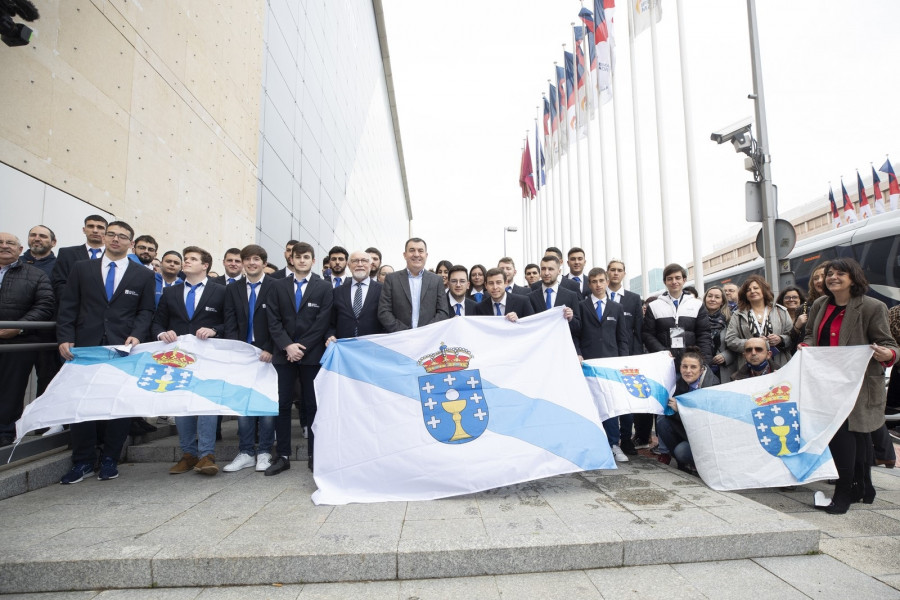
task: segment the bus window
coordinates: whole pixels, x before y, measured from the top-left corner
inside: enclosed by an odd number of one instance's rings
[[[891,306],[900,302],[900,257],[897,252],[900,247],[900,234],[867,242],[852,246],[857,258],[871,287],[869,294],[885,301]]]

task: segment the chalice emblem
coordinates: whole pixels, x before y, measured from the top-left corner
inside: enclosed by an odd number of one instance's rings
[[[418,377],[421,405],[425,428],[434,439],[442,443],[451,444],[467,443],[475,440],[486,430],[489,419],[488,405],[484,395],[481,374],[478,369],[467,369],[474,355],[464,348],[448,346],[442,342],[437,352],[421,357],[418,362],[428,374]]]

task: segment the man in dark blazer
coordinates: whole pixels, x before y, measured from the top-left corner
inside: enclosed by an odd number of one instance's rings
[[[241,249],[240,254],[244,276],[233,284],[226,287],[224,310],[226,339],[243,341],[260,349],[260,362],[271,363],[274,346],[268,327],[267,307],[268,297],[276,280],[266,276],[264,270],[267,260],[267,251],[259,245],[251,244]],[[222,469],[226,472],[234,472],[254,465],[256,471],[265,471],[271,464],[271,452],[275,436],[275,416],[239,416],[238,421],[239,453],[234,460]],[[257,453],[255,444],[257,429],[259,433],[259,452]]]
[[[183,262],[184,282],[164,289],[153,320],[151,331],[156,339],[169,343],[175,342],[180,335],[194,335],[200,340],[224,336],[224,308],[226,287],[209,280],[207,276],[213,258],[207,251],[195,246],[189,246],[183,250]],[[215,462],[215,446],[218,417],[213,415],[175,417],[182,454],[181,459],[169,470],[170,474],[181,474],[191,470],[209,476],[217,475],[219,469]]]
[[[623,309],[623,317],[629,338],[629,349],[627,355],[636,355],[645,353],[642,338],[643,314],[643,302],[639,294],[626,290],[623,285],[626,274],[624,262],[614,259],[607,264],[607,272],[608,284],[607,293],[612,301],[621,305]],[[620,446],[627,455],[636,455],[638,447],[649,448],[650,434],[653,423],[653,415],[639,413],[633,415],[633,424],[620,417],[621,435],[621,441]],[[632,442],[632,425],[636,431]]]
[[[237,248],[231,248],[226,251],[223,261],[224,274],[214,278],[212,281],[223,286],[230,284],[242,279],[243,266],[241,256],[241,250]]]
[[[302,412],[309,427],[308,444],[308,468],[313,469],[314,436],[313,427],[317,407],[314,380],[320,369],[319,361],[324,353],[326,334],[330,325],[333,300],[331,283],[311,274],[315,261],[314,249],[309,243],[301,242],[294,245],[292,252],[293,276],[278,281],[269,295],[267,314],[270,333],[274,343],[273,364],[278,375],[279,414],[276,420],[277,456],[265,473],[269,477],[290,468],[291,442],[291,409],[294,398],[294,380],[299,376],[302,400]]]
[[[454,265],[449,269],[448,276],[448,281],[449,287],[447,292],[451,317],[459,316],[474,315],[476,310],[477,302],[466,294],[469,287],[467,269],[461,265]]]
[[[535,314],[527,296],[518,294],[506,293],[506,275],[500,268],[494,268],[488,270],[485,276],[485,288],[488,295],[476,306],[475,314],[482,316],[504,316],[509,320],[514,322],[519,318]]]
[[[296,240],[289,240],[285,245],[284,257],[287,266],[272,273],[270,277],[274,279],[280,279],[291,276],[293,273],[291,269],[291,258],[293,245],[300,242]]]
[[[154,307],[155,281],[153,272],[131,261],[127,257],[134,231],[127,223],[116,221],[103,226],[106,251],[101,259],[74,262],[58,307],[57,338],[60,354],[66,360],[73,360],[72,347],[108,345],[136,345],[149,339]],[[61,480],[64,485],[82,481],[83,477],[93,473],[98,439],[103,438],[99,476],[100,481],[118,477],[117,465],[131,422],[131,417],[104,421],[90,421],[70,424],[73,467]]]
[[[330,249],[328,256],[328,265],[330,272],[323,278],[330,282],[335,289],[350,282],[351,277],[348,276],[347,269],[349,258],[349,254],[347,250],[340,246],[335,246]]]
[[[427,244],[420,238],[411,238],[406,243],[403,255],[407,265],[406,269],[389,274],[385,279],[380,300],[378,313],[379,319],[387,332],[395,332],[423,326],[449,318],[449,308],[442,278],[438,275],[426,271],[424,267],[427,259]],[[418,292],[413,298],[413,288]],[[417,315],[417,320],[413,321],[413,315]]]
[[[505,291],[508,293],[523,295],[527,296],[530,292],[530,288],[515,284],[514,279],[516,272],[515,263],[511,257],[502,257],[498,262],[497,268],[498,268],[505,274]]]
[[[580,303],[582,299],[579,292],[564,288],[560,283],[559,274],[559,261],[556,256],[549,254],[540,261],[541,282],[539,288],[531,291],[529,295],[529,300],[535,313],[542,312],[547,309],[548,299],[551,307],[565,306],[564,316],[567,320],[574,339],[581,327]]]
[[[63,291],[73,266],[77,261],[100,258],[105,250],[104,241],[104,236],[107,226],[107,220],[98,214],[85,217],[83,230],[86,240],[85,244],[61,248],[58,252],[57,259],[50,278],[58,302],[63,297]]]
[[[579,286],[581,295],[586,298],[592,293],[584,270],[586,266],[586,261],[584,249],[577,247],[573,247],[568,252],[567,263],[569,271],[562,280],[571,281]]]
[[[383,285],[369,277],[371,258],[367,252],[355,251],[350,255],[351,283],[344,284],[333,290],[333,304],[330,327],[326,335],[326,346],[335,340],[372,334],[383,333],[384,329],[378,318],[378,306]],[[354,307],[358,302],[359,308],[358,315]]]

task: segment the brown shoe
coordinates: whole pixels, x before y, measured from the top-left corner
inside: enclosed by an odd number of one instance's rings
[[[875,461],[876,466],[883,466],[889,469],[895,468],[896,464],[896,460],[885,460],[876,458]]]
[[[198,462],[198,458],[188,453],[184,453],[180,460],[169,470],[169,474],[181,474],[191,470]]]
[[[218,467],[215,463],[215,455],[209,454],[199,460],[194,467],[194,471],[205,475],[212,476],[216,475],[219,471]]]

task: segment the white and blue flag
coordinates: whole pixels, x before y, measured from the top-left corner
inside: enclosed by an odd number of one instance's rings
[[[837,474],[828,445],[835,432],[846,419],[854,407],[873,350],[867,346],[808,347],[798,351],[784,367],[770,374],[694,391],[677,397],[679,412],[688,437],[695,464],[704,482],[714,490],[727,490],[790,486],[818,480],[836,478]]]
[[[582,363],[582,369],[601,419],[605,420],[609,418],[632,413],[672,414],[672,410],[667,406],[668,400],[674,392],[676,379],[674,361],[668,350],[649,354],[586,360]]]
[[[570,472],[616,468],[608,442],[581,371],[561,306],[512,323],[501,317],[471,317],[451,319],[405,332],[340,340],[328,347],[315,383],[319,409],[313,427],[315,434],[315,479],[318,489],[311,497],[316,504],[424,500],[464,494]]]
[[[175,343],[155,342],[136,345],[127,356],[110,347],[73,347],[74,360],[66,362],[43,395],[27,406],[16,426],[18,439],[34,429],[77,422],[137,416],[165,415],[169,416],[214,415],[273,416],[278,414],[277,376],[271,364],[259,361],[260,350],[244,342],[221,339],[198,340],[194,335],[179,336]]]

